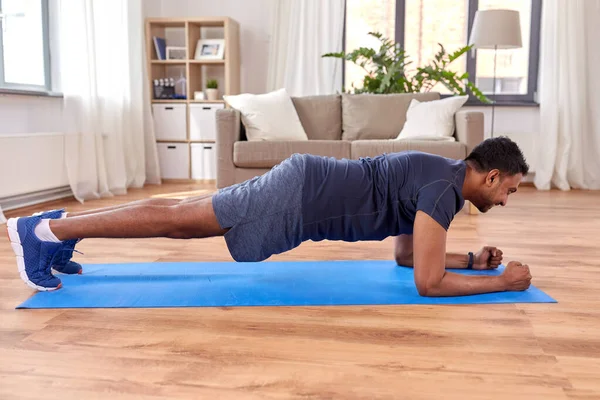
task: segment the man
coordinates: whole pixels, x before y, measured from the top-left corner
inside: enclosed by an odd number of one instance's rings
[[[261,261],[296,247],[304,241],[339,240],[348,241],[379,240],[396,235],[396,259],[399,264],[414,267],[415,283],[422,296],[448,296],[527,289],[531,279],[528,266],[512,261],[501,276],[469,276],[447,272],[444,268],[496,268],[502,260],[502,251],[488,246],[476,254],[445,254],[446,234],[452,220],[468,200],[484,213],[496,205],[506,205],[509,195],[515,192],[528,167],[518,146],[507,138],[487,139],[476,147],[465,160],[454,160],[419,152],[403,152],[356,160],[350,160],[295,154],[263,175],[221,190],[214,194],[184,200],[166,199],[150,199],[109,208],[67,215],[60,210],[8,221],[9,236],[16,254],[21,279],[37,290],[55,290],[62,286],[50,269],[78,273],[78,265],[70,260],[76,242],[85,238],[135,238],[162,237],[185,239],[224,236],[231,255],[236,261]]]

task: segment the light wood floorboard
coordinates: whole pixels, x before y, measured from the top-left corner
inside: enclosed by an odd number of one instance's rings
[[[557,304],[529,304],[437,306],[205,308],[167,309],[15,310],[15,306],[33,294],[19,279],[8,241],[0,241],[0,399],[154,399],[158,398],[313,399],[600,399],[600,194],[591,192],[541,192],[527,186],[511,197],[508,206],[483,215],[458,214],[449,232],[448,251],[466,251],[488,244],[501,247],[508,261],[516,259],[531,265],[535,285],[559,300]],[[188,241],[161,239],[131,240],[84,240],[77,248],[86,255],[75,255],[82,263],[231,260],[222,238]],[[309,243],[271,260],[356,259],[391,259],[393,240],[359,243]],[[186,196],[211,190],[207,185],[167,184],[130,191],[128,195],[81,204],[68,200],[7,213],[12,216],[60,206],[72,211],[112,205],[155,195]]]

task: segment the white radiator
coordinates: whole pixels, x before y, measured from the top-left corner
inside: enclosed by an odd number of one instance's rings
[[[4,210],[25,206],[71,195],[64,160],[64,135],[60,133],[36,133],[34,134],[0,134],[0,203]]]

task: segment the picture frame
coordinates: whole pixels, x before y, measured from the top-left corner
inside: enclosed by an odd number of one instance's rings
[[[186,47],[172,46],[166,46],[166,59],[169,60],[185,60],[187,57],[187,51]]]
[[[199,39],[196,46],[194,58],[196,60],[221,60],[224,58],[225,40],[223,39]]]

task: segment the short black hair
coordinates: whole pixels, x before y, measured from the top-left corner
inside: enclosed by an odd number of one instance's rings
[[[464,161],[470,161],[472,166],[479,172],[483,172],[487,173],[493,169],[497,169],[502,173],[512,176],[520,173],[525,177],[529,171],[529,167],[522,152],[516,143],[506,137],[497,137],[485,140],[475,147]]]

